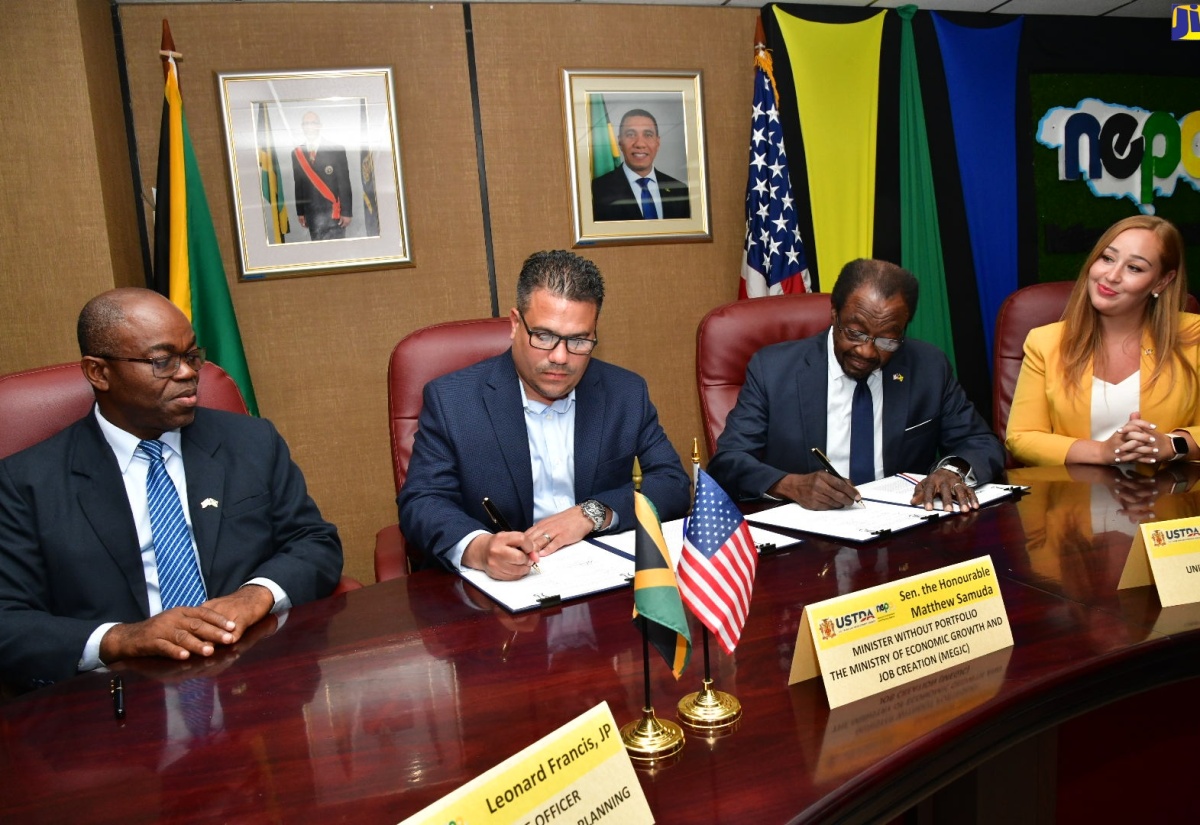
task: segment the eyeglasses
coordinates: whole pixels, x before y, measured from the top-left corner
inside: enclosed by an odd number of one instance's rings
[[[183,354],[171,354],[153,358],[137,358],[106,355],[98,355],[92,356],[107,360],[151,364],[153,376],[159,378],[171,378],[177,373],[181,362],[186,362],[189,368],[198,373],[206,362],[206,349],[198,348]]]
[[[566,348],[569,353],[579,355],[590,354],[598,342],[598,339],[560,336],[550,332],[539,330],[535,331],[530,329],[520,310],[518,314],[529,337],[530,346],[540,350],[552,351],[557,348],[559,342],[565,342]]]
[[[839,317],[835,314],[835,322],[837,327],[846,338],[856,346],[866,343],[872,343],[879,351],[894,352],[898,350],[904,342],[903,338],[898,339],[882,337],[872,337],[858,330],[850,329],[843,326]]]

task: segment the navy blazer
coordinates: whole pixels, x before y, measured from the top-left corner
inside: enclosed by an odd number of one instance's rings
[[[149,618],[149,603],[135,524],[115,455],[104,437],[93,412],[53,437],[0,461],[0,679],[23,688],[72,677],[90,634],[104,622],[137,622]],[[210,598],[229,594],[254,576],[276,581],[295,606],[332,593],[342,570],[342,548],[335,526],[323,520],[282,438],[268,420],[201,408],[192,423],[181,430],[189,509],[202,572]],[[201,506],[209,498],[217,505]]]
[[[481,504],[485,495],[493,501],[514,530],[522,531],[533,525],[533,486],[531,460],[518,376],[510,350],[427,384],[407,477],[398,497],[400,526],[407,540],[445,565],[444,554],[467,534],[477,530],[496,531]],[[679,457],[661,427],[643,379],[629,371],[593,358],[576,388],[574,457],[576,502],[597,499],[618,514],[622,530],[634,527],[632,474],[635,455],[643,471],[642,492],[655,504],[663,521],[684,516],[690,504],[690,484]]]
[[[823,469],[810,450],[815,446],[825,450],[827,433],[828,331],[806,339],[764,347],[750,359],[745,382],[718,442],[707,471],[730,493],[742,498],[759,497],[788,473],[806,474]],[[989,482],[1001,472],[1005,458],[1003,446],[965,395],[943,353],[931,344],[909,339],[883,368],[883,461],[885,477],[900,472],[928,473],[941,457],[952,455],[968,460],[979,483]]]
[[[593,221],[643,220],[640,198],[631,187],[623,167],[619,167],[592,180]],[[664,219],[690,219],[690,199],[687,184],[655,169],[655,179],[658,184]]]

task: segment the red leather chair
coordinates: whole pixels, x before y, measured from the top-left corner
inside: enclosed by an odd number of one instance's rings
[[[94,401],[92,387],[83,374],[78,362],[69,362],[0,376],[0,459],[40,442],[62,430],[88,413]],[[199,406],[243,414],[248,411],[236,382],[218,365],[208,362],[201,369],[198,391]],[[361,583],[344,575],[334,594],[363,587]]]
[[[1030,330],[1060,320],[1075,281],[1061,281],[1035,284],[1017,290],[1005,299],[998,313],[995,329],[993,375],[993,430],[1004,439],[1015,387],[1023,360],[1023,345]],[[1186,308],[1188,312],[1200,312],[1200,305],[1195,296],[1188,294]]]
[[[808,337],[828,328],[831,322],[830,296],[825,292],[793,295],[781,295],[733,302],[713,309],[700,322],[697,333],[697,385],[708,453],[712,456],[728,415],[734,406],[745,379],[746,368],[750,359],[759,349],[774,343]]]
[[[510,347],[511,324],[508,317],[442,323],[415,331],[400,341],[391,354],[388,370],[389,419],[395,488],[398,494],[405,481],[423,401],[423,390],[428,381],[505,351]],[[398,524],[392,524],[376,533],[375,570],[377,582],[404,576],[409,570],[419,569],[423,560],[419,551],[407,545]]]
[[[993,428],[1000,438],[1004,438],[1016,383],[1023,360],[1023,345],[1030,329],[1059,321],[1075,281],[1061,281],[1036,284],[1019,289],[1008,296],[1001,305],[995,326],[993,372]]]
[[[42,441],[83,417],[92,406],[94,398],[92,389],[77,361],[32,369],[0,376],[0,459]],[[247,414],[247,408],[236,383],[222,368],[210,362],[202,367],[197,399],[201,406],[243,414]]]

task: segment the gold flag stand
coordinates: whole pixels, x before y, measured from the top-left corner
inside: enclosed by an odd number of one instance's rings
[[[679,754],[686,743],[682,728],[673,722],[660,720],[656,717],[650,698],[649,647],[645,616],[638,616],[643,645],[643,667],[645,702],[640,719],[622,726],[621,731],[622,741],[632,762],[643,767],[652,767]],[[639,461],[635,456],[633,472],[634,491],[639,491],[643,477]]]
[[[742,717],[742,708],[738,698],[726,692],[712,689],[712,679],[704,678],[701,691],[688,694],[679,701],[677,708],[678,716],[683,723],[702,732],[713,733],[728,732]]]
[[[682,727],[672,722],[658,719],[652,707],[643,707],[642,718],[624,725],[621,729],[622,740],[632,761],[648,765],[667,759],[679,753],[684,747],[685,739]]]

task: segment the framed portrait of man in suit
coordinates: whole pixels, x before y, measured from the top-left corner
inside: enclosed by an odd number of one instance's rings
[[[222,74],[218,75],[243,280],[389,267],[411,263],[391,72],[390,68],[325,71]]]
[[[567,148],[575,245],[711,240],[709,217],[700,72],[633,72],[567,69],[563,75]]]

